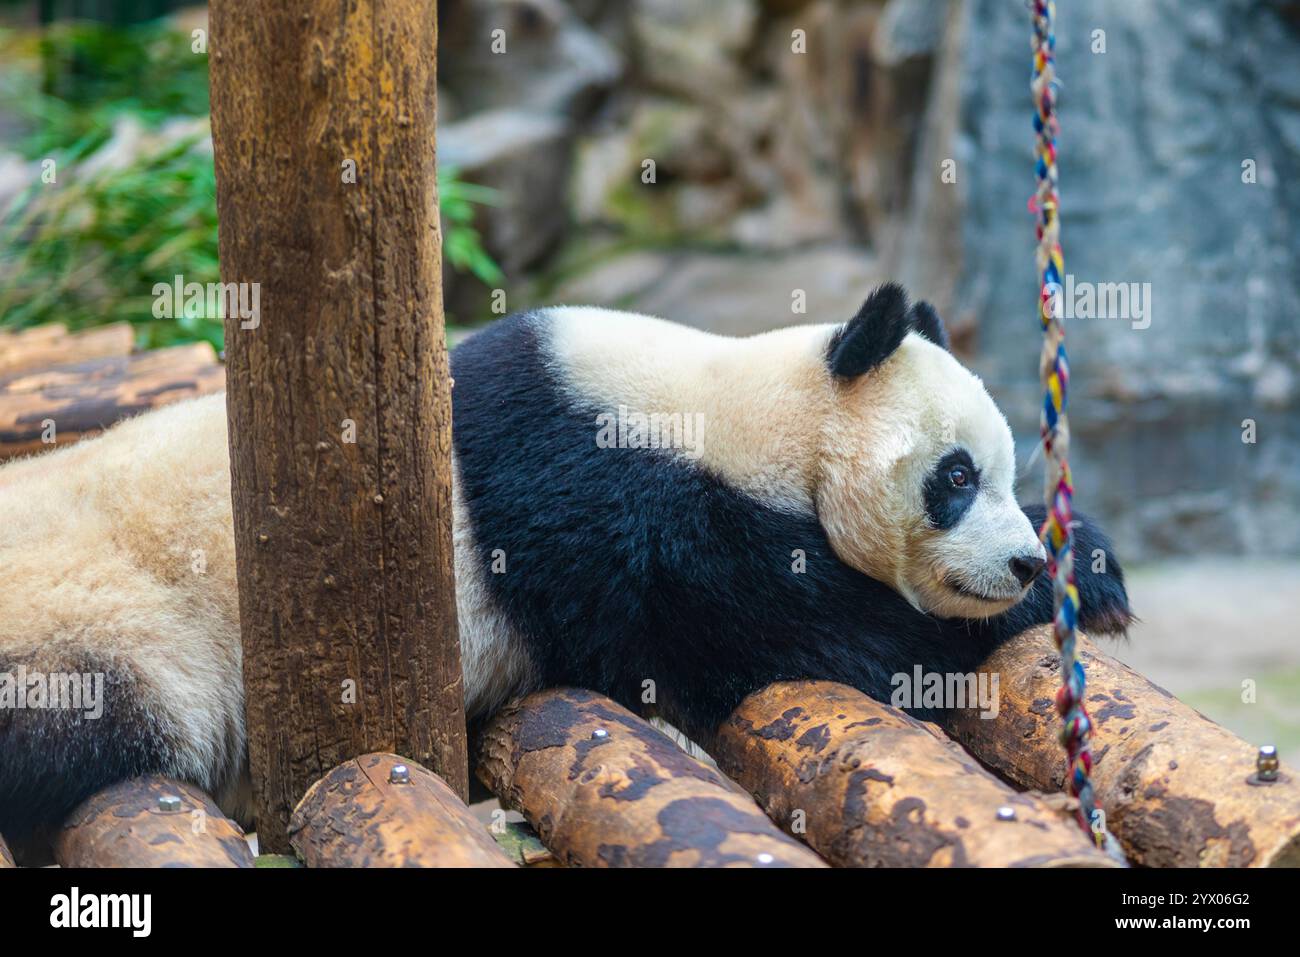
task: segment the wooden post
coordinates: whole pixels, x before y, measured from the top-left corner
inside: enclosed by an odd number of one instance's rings
[[[287,853],[289,814],[310,785],[338,763],[372,751],[392,751],[436,770],[462,798],[467,794],[464,716],[453,590],[450,399],[441,302],[440,251],[434,156],[436,12],[434,0],[214,0],[211,6],[211,88],[222,280],[243,284],[243,303],[261,305],[226,317],[228,400],[234,516],[250,761],[262,847]]]
[[[722,770],[747,789],[775,821],[798,835],[833,865],[847,867],[1107,867],[1115,864],[1094,847],[1072,818],[1041,796],[1017,792],[982,769],[940,732],[847,686],[819,680],[777,683],[747,697],[721,728],[710,747]],[[1010,808],[1009,820],[998,817],[1001,808]]]
[[[212,799],[194,786],[156,775],[119,782],[91,796],[74,810],[53,840],[54,859],[61,867],[252,867],[254,858],[239,826],[225,817]]]
[[[780,832],[745,793],[717,770],[684,753],[664,734],[613,701],[593,692],[575,689],[556,689],[536,693],[500,711],[482,735],[479,776],[505,804],[521,812],[562,864],[587,867],[824,867],[816,856]]]
[[[515,867],[481,822],[438,776],[417,764],[390,754],[368,754],[340,765],[311,787],[294,813],[289,828],[291,842],[300,859],[309,867]]]
[[[1260,781],[1256,768],[1258,750],[1081,638],[1078,651],[1088,673],[1087,705],[1095,727],[1093,782],[1108,826],[1133,862],[1148,867],[1300,866],[1300,775],[1284,760],[1276,782]],[[1064,765],[1057,738],[1058,720],[1054,706],[1059,664],[1049,629],[1030,629],[995,652],[980,670],[999,675],[1000,709],[997,718],[988,721],[957,710],[944,722],[950,733],[989,767],[1021,786],[1058,790],[1062,785]]]

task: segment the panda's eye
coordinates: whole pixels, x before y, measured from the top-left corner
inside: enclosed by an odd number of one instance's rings
[[[969,470],[964,466],[959,465],[953,467],[948,473],[948,477],[951,484],[957,488],[963,488],[967,486],[970,478]]]

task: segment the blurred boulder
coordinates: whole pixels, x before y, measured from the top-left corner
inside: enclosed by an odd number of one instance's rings
[[[618,51],[559,0],[445,0],[439,6],[439,85],[451,93],[460,115],[496,108],[546,111],[577,117],[589,111],[601,94],[619,78],[624,64]]]
[[[631,16],[631,32],[638,74],[649,88],[696,99],[715,102],[742,89],[748,81],[738,58],[752,40],[759,13],[756,0],[711,0],[708,4],[694,0],[633,0]]]
[[[725,226],[749,197],[742,177],[738,173],[732,145],[721,134],[711,108],[658,96],[647,96],[634,104],[624,125],[583,138],[578,148],[571,193],[572,206],[577,222],[616,225],[642,237],[694,235],[701,237],[725,237]],[[646,161],[654,162],[652,183],[643,176]]]
[[[715,333],[743,336],[797,324],[844,321],[853,316],[880,276],[877,263],[858,246],[836,244],[765,255],[733,255],[692,250],[668,251],[643,250],[600,258],[586,270],[577,270],[554,291],[553,301],[619,307],[661,316]]]
[[[445,0],[439,7],[439,163],[456,168],[464,181],[497,189],[499,202],[480,208],[475,221],[487,250],[510,278],[517,278],[561,245],[569,219],[562,199],[569,193],[574,141],[579,128],[624,71],[620,53],[560,0]],[[458,317],[477,314],[487,291],[477,282],[445,269],[443,295]]]
[[[888,0],[879,16],[879,25],[873,36],[872,51],[875,62],[884,67],[895,67],[913,59],[929,57],[937,48],[949,10],[948,0]]]
[[[566,120],[549,113],[501,109],[473,114],[463,120],[441,126],[438,131],[439,163],[455,169],[462,180],[496,189],[500,201],[480,208],[478,223],[486,245],[508,276],[517,276],[551,250],[560,240],[567,222],[561,206],[557,208],[556,198],[563,194],[570,166],[571,138]]]

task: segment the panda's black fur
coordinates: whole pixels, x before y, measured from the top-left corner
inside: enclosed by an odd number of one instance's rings
[[[693,738],[705,739],[746,694],[779,679],[819,678],[840,681],[888,701],[891,676],[919,665],[932,672],[969,672],[1006,638],[1053,617],[1052,585],[1041,575],[1024,600],[996,618],[977,621],[943,620],[918,611],[896,592],[838,560],[817,520],[755,501],[684,458],[653,450],[611,447],[593,455],[593,422],[601,409],[583,404],[555,375],[534,317],[524,313],[498,322],[461,345],[452,356],[454,433],[463,492],[485,568],[499,548],[508,558],[508,573],[486,576],[495,600],[527,642],[543,685],[577,685],[603,692],[637,711],[658,713]],[[1094,574],[1087,563],[1076,564],[1085,628],[1119,631],[1130,619],[1122,571],[1105,537],[1087,517],[1077,516],[1075,548],[1082,554],[1107,553],[1106,574]],[[829,358],[855,368],[880,360],[868,345],[838,357],[833,343]],[[655,707],[644,706],[646,681],[653,681]],[[1024,509],[1036,527],[1043,521],[1042,507]],[[795,574],[794,556],[802,552],[807,566]]]

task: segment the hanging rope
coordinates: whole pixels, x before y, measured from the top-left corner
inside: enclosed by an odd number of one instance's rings
[[[1085,672],[1076,655],[1076,625],[1080,603],[1073,566],[1072,481],[1068,461],[1069,430],[1066,412],[1069,374],[1060,301],[1064,272],[1060,240],[1056,140],[1057,136],[1054,16],[1053,0],[1031,0],[1033,27],[1033,74],[1031,89],[1035,105],[1037,191],[1030,207],[1037,213],[1037,269],[1041,282],[1039,311],[1044,337],[1039,370],[1045,391],[1041,422],[1041,435],[1045,457],[1047,519],[1040,533],[1047,549],[1047,570],[1053,581],[1055,602],[1054,639],[1060,653],[1062,685],[1057,694],[1056,707],[1064,720],[1060,738],[1067,752],[1069,792],[1078,799],[1080,824],[1094,835],[1099,845],[1104,842],[1104,832],[1095,816],[1095,798],[1090,776],[1092,761],[1089,742],[1093,729],[1084,702]]]

